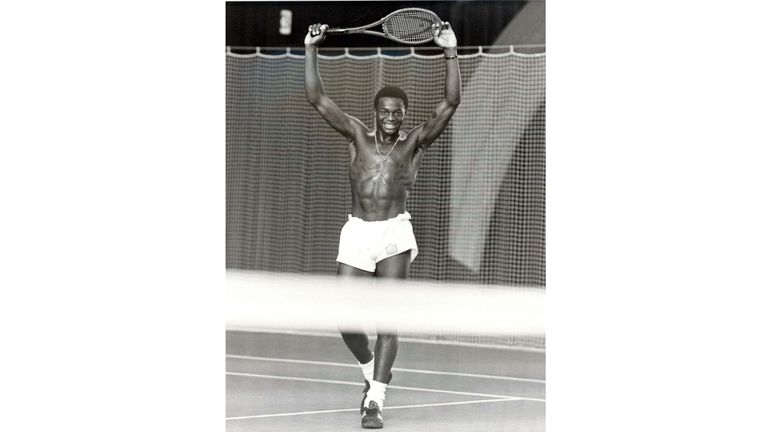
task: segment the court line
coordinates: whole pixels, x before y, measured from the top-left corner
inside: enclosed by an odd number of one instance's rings
[[[527,400],[529,399],[511,398],[504,398],[502,399],[493,399],[469,401],[450,402],[412,405],[386,406],[384,410],[415,408],[430,407],[475,404]],[[233,420],[252,419],[274,417],[292,416],[316,414],[346,412],[359,411],[359,408],[352,408],[350,409],[346,409],[324,410],[299,412],[285,413],[269,414],[248,416],[228,417],[224,420]]]
[[[491,375],[453,372],[448,372],[428,370],[401,368],[393,367],[392,370],[393,371],[439,375],[458,376],[464,377],[479,378],[536,383],[545,384],[545,380]],[[264,357],[227,354],[226,358],[249,360],[303,364],[344,367],[358,369],[360,366],[346,363],[305,360]]]
[[[300,381],[359,386],[363,386],[363,384],[358,382],[344,381],[323,379],[299,377],[257,374],[238,372],[231,372],[227,371],[226,375],[261,378]],[[419,391],[459,395],[498,398],[508,399],[513,398],[518,399],[540,401],[544,401],[541,399],[529,398],[506,395],[501,395],[482,393],[466,392],[446,390],[433,389],[417,387],[411,387],[392,385],[388,385],[387,389],[393,389]]]

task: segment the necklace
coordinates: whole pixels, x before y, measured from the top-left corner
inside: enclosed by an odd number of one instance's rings
[[[390,150],[389,151],[386,155],[382,155],[379,150],[377,135],[377,131],[374,131],[374,136],[376,149],[377,153],[382,160],[388,159],[395,147],[398,143],[400,139],[401,135],[399,133],[397,139]]]

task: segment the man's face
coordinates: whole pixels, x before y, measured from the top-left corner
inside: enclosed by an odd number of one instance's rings
[[[377,127],[387,134],[393,134],[398,132],[399,130],[405,115],[405,108],[403,100],[399,98],[387,97],[383,97],[378,100],[376,112]]]

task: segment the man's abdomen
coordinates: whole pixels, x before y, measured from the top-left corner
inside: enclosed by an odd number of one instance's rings
[[[405,211],[405,205],[409,190],[408,185],[404,184],[396,178],[381,176],[371,176],[371,177],[352,182],[352,215],[367,221],[376,221],[389,219]]]

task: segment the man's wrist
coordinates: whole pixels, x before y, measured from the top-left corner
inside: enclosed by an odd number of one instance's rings
[[[457,50],[454,46],[453,48],[444,48],[444,56],[446,59],[451,58],[456,58],[457,54]]]

